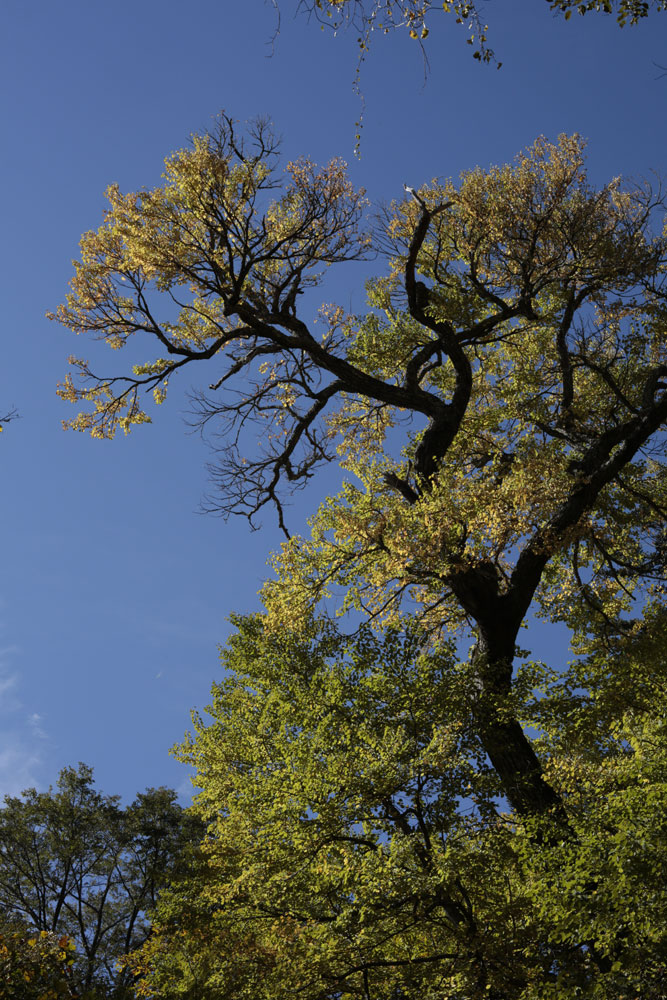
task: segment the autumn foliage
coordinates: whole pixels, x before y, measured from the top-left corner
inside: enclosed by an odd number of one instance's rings
[[[54,934],[44,931],[30,934],[29,930],[7,927],[0,934],[0,996],[5,1000],[17,1000],[20,996],[24,1000],[54,1000],[83,998],[83,994],[78,993],[71,976],[75,947],[73,943],[67,936]]]

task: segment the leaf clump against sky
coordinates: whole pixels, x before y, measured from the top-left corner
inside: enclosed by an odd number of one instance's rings
[[[441,15],[453,20],[467,31],[466,43],[473,48],[473,57],[482,62],[498,64],[493,48],[489,46],[488,27],[485,21],[488,5],[470,0],[446,0],[442,3],[433,3],[428,0],[301,0],[299,7],[315,17],[323,25],[337,30],[343,26],[355,27],[362,33],[358,41],[362,56],[367,51],[374,32],[385,34],[397,28],[406,30],[411,39],[423,42],[428,38],[432,25],[437,25],[437,31],[447,30],[440,25]],[[544,0],[555,13],[569,20],[573,13],[583,15],[593,12],[613,16],[620,26],[632,25],[649,16],[667,9],[665,0],[560,0]]]

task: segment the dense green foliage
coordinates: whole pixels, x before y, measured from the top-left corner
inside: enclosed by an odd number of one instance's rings
[[[149,931],[147,911],[155,905],[159,891],[175,873],[186,844],[196,840],[201,828],[175,803],[175,793],[165,789],[149,789],[126,808],[120,807],[118,797],[103,795],[94,789],[91,769],[83,765],[61,771],[56,790],[41,793],[29,788],[21,797],[6,797],[0,816],[0,913],[4,921],[18,924],[19,929],[4,935],[5,961],[19,979],[33,968],[51,970],[62,988],[72,989],[72,996],[132,997],[132,973],[118,966],[118,959],[144,942]],[[35,972],[35,989],[42,982]],[[61,966],[66,968],[67,976],[60,976]]]
[[[179,757],[196,767],[201,790],[194,809],[210,824],[203,867],[161,900],[154,932],[138,961],[157,997],[273,999],[278,997],[451,998],[660,998],[667,986],[667,776],[665,643],[667,620],[659,613],[616,653],[587,658],[558,673],[530,661],[518,668],[513,695],[515,711],[538,734],[535,743],[550,781],[568,806],[569,832],[552,831],[541,838],[534,823],[511,818],[476,731],[470,664],[459,662],[451,645],[434,646],[409,623],[379,639],[365,630],[346,640],[328,622],[314,622],[302,638],[267,633],[261,617],[241,619],[222,657],[227,677],[214,687],[210,721],[196,720],[196,735],[180,748]]]

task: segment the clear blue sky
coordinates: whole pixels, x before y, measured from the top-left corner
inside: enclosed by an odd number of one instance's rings
[[[15,793],[27,785],[48,786],[63,766],[82,760],[92,765],[101,788],[129,796],[149,785],[167,784],[188,791],[183,768],[168,757],[168,748],[184,734],[192,707],[206,705],[211,681],[220,674],[215,646],[228,634],[227,614],[257,608],[256,590],[268,573],[265,560],[280,538],[270,517],[254,535],[240,519],[227,524],[196,513],[206,482],[204,445],[184,429],[187,377],[154,424],[109,444],[61,430],[60,420],[72,414],[54,395],[71,352],[95,358],[95,349],[43,317],[63,299],[81,232],[100,223],[104,188],[112,181],[129,190],[158,182],[164,157],[223,108],[240,120],[268,113],[282,134],[287,157],[307,154],[319,162],[341,155],[374,201],[401,197],[403,185],[507,160],[537,136],[577,131],[589,139],[589,167],[593,180],[667,170],[667,83],[656,64],[667,63],[667,14],[658,14],[638,27],[619,30],[611,19],[593,15],[555,21],[544,0],[489,0],[486,6],[493,44],[504,64],[500,71],[473,62],[462,31],[445,18],[433,22],[429,44],[430,74],[426,83],[418,47],[402,35],[378,40],[361,75],[367,110],[360,161],[353,158],[354,123],[360,109],[352,87],[357,51],[354,32],[335,38],[294,14],[295,0],[283,0],[282,30],[270,55],[275,13],[265,0],[118,0],[4,1],[1,49],[3,359],[0,371],[0,407],[15,404],[23,418],[7,427],[0,440],[2,571],[0,587],[0,793]],[[361,307],[363,274],[350,265],[326,296]],[[524,643],[545,650],[551,638],[540,632]],[[309,510],[301,501],[291,521],[298,528]]]

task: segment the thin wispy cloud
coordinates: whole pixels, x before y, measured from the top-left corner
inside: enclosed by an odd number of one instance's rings
[[[15,687],[17,678],[14,674],[9,676],[0,676],[0,704],[7,699],[9,695]]]
[[[14,710],[18,704],[16,690],[19,676],[13,666],[13,659],[20,651],[18,647],[14,645],[0,647],[0,713]],[[0,624],[0,631],[4,628]]]
[[[43,761],[44,744],[48,737],[43,716],[36,712],[29,712],[22,701],[20,664],[21,650],[16,644],[6,644],[0,648],[0,801],[7,795],[14,796],[20,794],[25,788],[37,785]],[[0,635],[6,632],[6,626],[0,622]]]
[[[39,713],[35,712],[27,716],[27,722],[35,739],[43,740],[48,738],[47,734],[42,724],[44,716]]]

